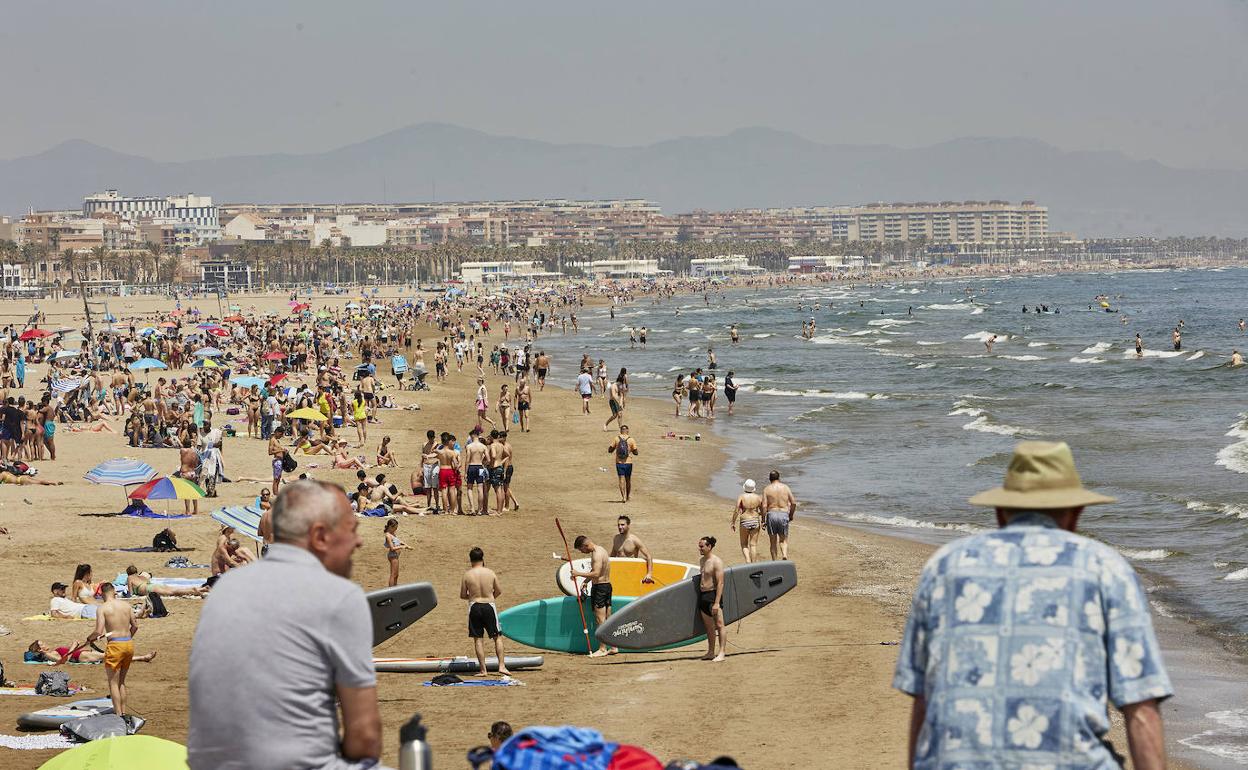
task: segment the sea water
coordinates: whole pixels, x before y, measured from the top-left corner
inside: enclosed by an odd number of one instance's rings
[[[1208,623],[1223,642],[1242,652],[1248,643],[1248,369],[1227,366],[1233,348],[1248,353],[1248,338],[1236,325],[1248,312],[1248,269],[1115,272],[847,286],[835,284],[713,291],[707,296],[686,294],[655,304],[645,297],[612,322],[605,308],[580,311],[580,333],[541,338],[540,345],[556,357],[552,376],[571,382],[581,351],[606,360],[612,372],[628,367],[632,393],[669,399],[675,374],[706,365],[706,348],[714,347],[721,375],[732,369],[740,386],[736,414],[730,419],[721,393],[714,429],[735,442],[733,462],[714,480],[717,491],[734,495],[742,478],[765,479],[769,468],[778,467],[802,503],[801,515],[820,513],[833,519],[936,542],[995,525],[991,512],[967,505],[968,496],[1000,483],[1014,444],[1023,439],[1063,440],[1072,446],[1085,486],[1119,499],[1115,504],[1085,509],[1080,531],[1112,545],[1147,576],[1158,609]],[[647,349],[629,346],[628,326],[649,326]],[[1182,350],[1172,350],[1171,331],[1182,321]],[[814,318],[814,338],[803,338],[802,325]],[[740,344],[729,342],[730,325],[737,324]],[[1136,332],[1144,340],[1142,357],[1133,349]]]

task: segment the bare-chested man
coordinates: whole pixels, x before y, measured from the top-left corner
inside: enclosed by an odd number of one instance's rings
[[[512,449],[502,438],[503,431],[491,430],[486,461],[490,485],[493,489],[495,505],[495,515],[502,515],[506,504],[507,490],[507,472],[510,462]]]
[[[200,458],[198,453],[193,449],[189,437],[179,451],[180,462],[179,477],[196,484],[200,484]],[[185,514],[198,514],[198,499],[184,500]]]
[[[731,522],[731,528],[736,531],[740,525],[739,533],[741,550],[747,563],[757,562],[757,541],[762,522],[763,498],[755,492],[756,486],[752,479],[747,479],[743,485],[743,493],[738,496]]]
[[[698,606],[699,614],[706,630],[708,645],[707,654],[701,659],[720,662],[726,658],[725,626],[722,611],[724,575],[724,566],[722,560],[712,552],[717,540],[712,536],[703,536],[697,544],[700,555],[700,572]]]
[[[590,604],[598,625],[603,624],[612,613],[612,586],[610,580],[610,561],[606,549],[595,544],[584,535],[579,535],[574,542],[574,548],[584,554],[590,554],[590,569],[584,572],[578,571],[574,568],[570,571],[573,578],[582,577],[590,580]],[[602,646],[590,653],[590,657],[598,657],[618,653],[618,648]]]
[[[549,370],[550,358],[544,351],[539,351],[535,361],[535,368],[540,391],[544,389],[547,374]]]
[[[641,541],[636,535],[631,533],[631,518],[626,515],[620,515],[617,520],[617,533],[613,539],[610,557],[636,558],[640,555],[646,561],[646,573],[642,580],[643,583],[653,583],[653,560],[649,552]]]
[[[466,480],[469,511],[474,514],[488,514],[488,494],[489,474],[485,467],[486,457],[489,451],[488,447],[482,440],[480,431],[475,427],[470,435],[470,441],[464,450],[464,463],[466,467]]]
[[[627,425],[620,425],[619,434],[608,447],[607,452],[615,455],[615,462],[621,497],[621,502],[627,503],[631,496],[631,481],[633,470],[633,464],[632,457],[640,454],[635,440],[629,436],[629,429]]]
[[[411,485],[414,493],[417,488],[415,480],[419,472],[426,497],[426,507],[435,513],[439,511],[441,504],[441,498],[438,487],[439,466],[437,450],[438,444],[435,430],[429,429],[426,434],[427,439],[421,450],[421,464],[418,470],[413,471]]]
[[[441,435],[441,442],[436,452],[439,464],[439,487],[445,512],[463,514],[462,501],[462,479],[460,474],[461,460],[460,452],[454,446],[455,436],[444,431]]]
[[[763,506],[766,513],[766,525],[769,536],[771,559],[789,559],[787,554],[790,523],[795,516],[797,503],[789,487],[780,481],[780,474],[776,469],[769,472],[769,485],[763,489]]]
[[[480,667],[479,676],[488,676],[483,637],[487,634],[493,640],[498,664],[498,671],[502,676],[511,674],[506,667],[497,608],[495,602],[502,592],[497,576],[492,570],[484,566],[484,556],[481,548],[475,547],[469,553],[470,567],[464,574],[461,585],[461,598],[469,602],[468,621],[468,634],[473,640],[475,653]]]
[[[134,656],[133,636],[137,633],[138,625],[129,603],[116,597],[113,585],[106,582],[101,585],[101,591],[104,601],[97,611],[95,631],[87,637],[87,644],[101,638],[107,639],[104,662],[107,680],[114,711],[126,724],[128,733],[133,733],[133,723],[126,712],[126,677]]]

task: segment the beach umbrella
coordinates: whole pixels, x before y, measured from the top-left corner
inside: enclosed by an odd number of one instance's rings
[[[152,479],[156,473],[153,467],[141,461],[129,458],[118,458],[105,461],[99,464],[86,473],[83,478],[91,483],[124,486],[144,483]]]
[[[49,357],[49,361],[55,361],[63,359],[72,358],[81,355],[81,350],[63,350],[55,353]]]
[[[110,323],[115,322],[118,320],[116,316],[111,313],[106,313],[103,317],[103,321]]]
[[[185,311],[179,309],[175,309],[168,314],[174,317],[179,317],[185,314]]]
[[[379,304],[371,304],[368,309],[371,311],[382,311],[386,310],[386,306]]]
[[[46,330],[35,328],[37,329],[29,329],[21,333],[18,338],[19,340],[24,341],[51,336],[54,334]]]
[[[273,361],[281,361],[287,359],[287,354],[275,351],[273,351],[268,353],[263,356],[264,360]]]
[[[283,380],[289,375],[284,373],[280,373],[272,376],[268,379],[267,384],[271,386],[279,384]]]
[[[211,358],[200,358],[191,364],[191,368],[206,369],[222,368],[221,365]]]
[[[308,407],[295,410],[284,415],[289,419],[297,419],[317,421],[324,421],[328,419],[325,415],[318,410]]]
[[[214,357],[218,357],[224,355],[224,352],[214,347],[204,347],[194,351],[193,355],[197,357],[205,357],[209,358]]]
[[[327,318],[331,316],[331,312],[327,309],[323,308],[315,312],[315,316],[321,318]]]
[[[228,305],[228,309],[232,311],[239,311],[241,310],[241,306],[234,304]]]
[[[210,517],[225,526],[234,527],[237,532],[257,541],[263,541],[257,530],[263,513],[259,509],[249,506],[229,506],[210,513]]]
[[[85,382],[84,378],[74,377],[56,379],[51,381],[51,390],[57,393],[64,394],[72,392],[80,388]]]
[[[291,310],[292,313],[298,313],[311,308],[311,305],[308,303],[299,303],[292,307]]]
[[[228,322],[237,323],[241,323],[245,320],[242,316],[238,315],[231,315],[223,319],[223,321]]]
[[[168,770],[172,768],[185,768],[187,764],[187,748],[174,742],[152,736],[135,734],[94,740],[60,753],[40,766],[40,770]]]
[[[264,386],[267,381],[264,377],[240,375],[231,378],[229,382],[247,388],[254,386],[259,387]]]
[[[210,330],[216,328],[223,328],[220,324],[214,323],[208,322],[210,323],[203,323],[197,324],[196,328],[206,330]]]
[[[199,499],[205,497],[206,493],[198,484],[182,478],[174,477],[160,477],[148,481],[127,496],[131,499],[160,500],[180,499],[178,500]]]
[[[211,328],[206,330],[208,334],[219,337],[228,337],[230,334],[230,332],[224,328],[217,326],[219,327]]]
[[[164,336],[164,333],[154,327],[144,327],[138,331],[140,336]]]
[[[360,305],[354,302],[346,304],[346,309],[353,310],[360,309]]]
[[[159,326],[163,328],[177,328],[177,323],[169,321],[160,322]]]
[[[156,369],[165,369],[169,368],[166,364],[159,360],[151,358],[143,358],[129,365],[129,369],[134,371]]]

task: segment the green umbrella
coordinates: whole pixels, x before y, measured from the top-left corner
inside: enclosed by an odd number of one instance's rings
[[[152,736],[138,735],[128,735],[92,741],[62,753],[40,766],[40,770],[184,770],[187,766],[187,751],[185,747],[174,742]]]

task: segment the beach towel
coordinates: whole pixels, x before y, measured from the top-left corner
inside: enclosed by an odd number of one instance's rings
[[[179,519],[190,518],[192,514],[165,514],[150,511],[146,512],[135,512],[122,514],[127,517],[138,518],[161,519]]]
[[[94,618],[83,618],[81,617],[68,619],[64,618],[54,618],[47,614],[42,614],[21,618],[25,621],[46,621],[55,620],[59,621],[64,620],[90,620],[94,621]]]
[[[0,696],[8,695],[21,696],[29,696],[40,695],[36,691],[35,687],[22,687],[0,687]],[[81,692],[84,688],[80,686],[71,686],[68,692],[72,695]]]
[[[422,686],[439,687],[472,687],[495,686],[523,686],[523,683],[518,680],[512,679],[503,679],[499,680],[475,680],[454,682],[450,682],[443,684],[439,684],[432,680],[424,682]]]
[[[65,664],[61,665],[99,665],[101,661],[92,662],[67,660]],[[37,661],[29,661],[23,660],[23,664],[34,665],[47,666],[49,663]]]
[[[78,744],[68,738],[57,733],[40,735],[22,735],[18,736],[6,735],[0,735],[0,748],[19,750],[52,750],[73,748]]]
[[[611,759],[620,745],[605,740],[597,730],[568,726],[558,727],[529,727],[515,734],[502,745],[494,754],[494,766],[503,770],[609,770]]]
[[[100,551],[115,552],[146,553],[163,552],[187,552],[197,550],[193,547],[168,549],[170,548],[155,548],[151,546],[142,546],[140,547],[101,547]]]

